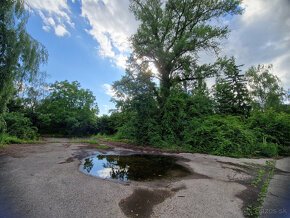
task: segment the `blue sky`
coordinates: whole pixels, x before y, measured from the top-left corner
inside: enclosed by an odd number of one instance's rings
[[[110,86],[114,81],[119,80],[124,72],[126,58],[130,52],[129,37],[136,32],[138,24],[128,9],[129,0],[25,0],[27,9],[31,12],[27,29],[32,36],[46,46],[49,54],[48,64],[40,68],[49,74],[48,82],[67,80],[72,81],[76,80],[80,82],[82,87],[92,90],[96,98],[101,114],[107,113],[109,109],[114,108],[114,104],[110,102],[113,93]],[[290,79],[289,75],[290,63],[290,3],[285,0],[244,0],[242,5],[245,9],[244,15],[220,21],[229,25],[231,32],[228,39],[222,43],[223,49],[221,55],[236,56],[238,64],[245,64],[245,69],[258,64],[274,64],[274,73],[281,78],[283,86],[288,90]],[[205,62],[211,58],[208,54],[201,54],[201,60]]]
[[[82,87],[88,89],[92,90],[96,98],[101,114],[107,113],[109,108],[114,108],[114,104],[110,102],[111,97],[108,93],[109,84],[112,84],[114,80],[119,80],[124,72],[124,68],[120,67],[113,63],[111,59],[99,55],[97,48],[100,44],[95,40],[91,34],[88,34],[86,30],[91,28],[86,18],[80,17],[81,12],[80,7],[80,2],[70,3],[68,1],[71,12],[71,20],[74,24],[74,29],[68,25],[66,28],[69,33],[62,36],[58,35],[53,31],[47,31],[43,29],[44,22],[39,14],[31,11],[27,27],[27,31],[40,42],[46,46],[49,54],[49,59],[47,64],[41,67],[41,71],[46,71],[49,75],[47,80],[50,82],[67,80],[72,81],[76,80],[80,82]]]

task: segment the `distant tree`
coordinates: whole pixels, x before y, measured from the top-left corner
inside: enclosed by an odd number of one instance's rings
[[[277,109],[281,107],[283,98],[285,94],[283,89],[280,84],[280,79],[276,76],[272,74],[273,66],[271,65],[259,65],[256,67],[251,67],[245,74],[248,80],[248,83],[251,90],[250,93],[254,100],[256,108],[261,108],[262,110],[271,109],[269,108]]]
[[[217,78],[216,86],[214,87],[215,91],[214,93],[217,104],[217,108],[219,112],[227,114],[241,115],[245,115],[249,114],[251,108],[250,104],[251,102],[248,90],[246,86],[246,82],[245,75],[241,74],[241,70],[239,68],[243,65],[236,65],[234,56],[229,59],[226,58],[220,59],[221,72],[224,74]]]
[[[212,50],[217,51],[219,47],[218,39],[225,38],[229,31],[227,26],[222,26],[214,25],[213,21],[223,16],[241,14],[240,0],[215,0],[211,1],[205,0],[194,1],[190,0],[169,0],[165,2],[161,0],[131,0],[130,8],[137,20],[141,22],[136,34],[131,37],[133,53],[137,58],[147,62],[153,62],[159,72],[157,76],[160,81],[160,93],[158,99],[161,109],[170,93],[170,89],[179,83],[199,79],[201,74],[204,79],[214,73],[213,68],[214,65],[198,65],[198,52],[206,50]]]
[[[96,117],[99,111],[97,104],[93,95],[92,91],[85,89],[80,88],[80,84],[76,81],[70,83],[67,81],[60,82],[56,82],[51,85],[51,93],[48,97],[44,99],[38,110],[40,111],[41,115],[40,127],[40,131],[44,132],[65,134],[72,135],[85,135],[92,134],[96,133]]]

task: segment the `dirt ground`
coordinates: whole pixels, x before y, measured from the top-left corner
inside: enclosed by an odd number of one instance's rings
[[[83,143],[70,143],[68,139],[45,139],[50,143],[42,144],[12,145],[0,150],[0,217],[98,217],[102,218],[109,217],[197,217],[244,217],[243,211],[247,205],[257,197],[258,191],[251,183],[260,164],[265,164],[266,159],[239,159],[202,154],[195,154],[179,152],[164,152],[164,150],[129,145],[124,143],[108,142],[101,141],[100,145],[108,145],[109,149],[97,149],[95,145]],[[180,163],[192,171],[191,175],[178,179],[165,179],[148,182],[119,182],[100,179],[85,174],[79,171],[79,166],[83,158],[91,155],[97,151],[105,154],[112,152],[123,154],[133,152],[172,155],[180,158]]]

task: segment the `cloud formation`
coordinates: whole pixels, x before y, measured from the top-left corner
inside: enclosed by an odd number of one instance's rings
[[[109,84],[103,84],[103,88],[104,88],[106,94],[112,97],[116,97],[115,91],[114,91],[112,86]]]
[[[274,68],[274,74],[278,75],[282,81],[283,86],[286,88],[290,88],[290,73],[289,75],[290,64],[290,1],[278,0],[244,0],[243,3],[245,10],[243,15],[235,17],[230,24],[231,33],[230,33],[229,38],[224,45],[224,54],[229,56],[234,55],[237,59],[237,63],[245,64],[245,68],[249,68],[251,66],[256,66],[259,64],[273,64]]]
[[[61,36],[70,35],[69,31],[67,30],[67,26],[74,28],[75,24],[71,21],[70,14],[70,10],[68,5],[67,0],[44,0],[46,1],[40,0],[26,0],[25,2],[30,11],[35,12],[39,14],[43,21],[43,29],[48,32],[49,31],[54,30],[54,31],[57,36]]]
[[[274,64],[274,73],[280,77],[285,88],[289,88],[290,80],[290,12],[290,1],[284,0],[244,0],[242,5],[245,9],[244,14],[240,16],[236,16],[232,19],[226,21],[229,25],[231,32],[228,39],[223,42],[222,46],[223,50],[222,54],[236,57],[237,63],[245,65],[244,69],[261,64]],[[88,23],[89,27],[86,32],[91,35],[98,43],[96,47],[99,55],[104,58],[107,58],[117,66],[125,69],[127,56],[130,54],[130,46],[128,38],[137,31],[138,23],[129,11],[129,0],[79,0],[81,4],[81,10],[80,19],[86,19]],[[75,24],[71,21],[71,14],[67,0],[26,0],[27,4],[31,10],[38,12],[43,21],[43,29],[46,31],[54,31],[56,35],[61,36],[69,35],[68,27],[74,27]],[[205,59],[208,60],[213,59],[210,57]]]
[[[90,25],[91,29],[86,31],[93,36],[97,40],[99,44],[98,49],[99,54],[104,58],[110,58],[118,67],[125,68],[126,62],[127,57],[130,52],[130,46],[128,38],[134,33],[136,32],[138,24],[135,20],[133,15],[129,11],[129,0],[81,0],[82,6],[82,17],[86,18]]]

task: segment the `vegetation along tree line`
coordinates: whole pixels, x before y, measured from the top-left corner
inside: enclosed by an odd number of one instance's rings
[[[258,65],[243,72],[235,57],[220,57],[213,63],[200,65],[199,54],[203,51],[213,52],[217,57],[221,48],[219,42],[229,34],[228,26],[215,24],[218,19],[243,13],[239,0],[201,0],[197,1],[187,0],[130,0],[130,9],[140,23],[137,31],[130,39],[132,50],[125,73],[120,80],[113,83],[115,109],[108,115],[98,116],[99,109],[92,91],[82,88],[79,82],[62,81],[49,84],[45,83],[45,74],[39,71],[40,65],[47,62],[48,55],[45,47],[30,36],[25,29],[28,17],[22,0],[2,0],[0,11],[1,44],[0,63],[0,144],[18,143],[23,139],[33,140],[42,135],[81,136],[106,135],[115,140],[123,140],[141,145],[238,157],[247,156],[268,156],[289,155],[290,142],[289,140],[290,124],[289,105],[284,103],[289,94],[281,86],[279,78],[273,74],[273,65]],[[211,87],[206,86],[209,78],[215,78],[215,84]],[[152,73],[152,64],[158,72]]]

